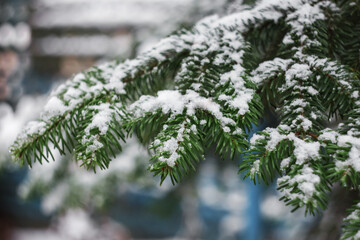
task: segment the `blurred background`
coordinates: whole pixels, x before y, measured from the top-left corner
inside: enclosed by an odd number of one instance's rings
[[[248,8],[256,1],[246,0],[62,0],[0,0],[0,240],[67,239],[71,240],[114,239],[242,239],[250,240],[265,239],[304,239],[318,218],[305,216],[303,211],[292,213],[278,198],[275,186],[254,185],[237,174],[239,161],[220,161],[211,152],[200,165],[196,174],[175,186],[168,182],[159,187],[159,180],[147,172],[147,150],[137,144],[136,139],[130,140],[124,148],[124,152],[113,161],[108,169],[95,174],[77,166],[69,156],[60,157],[58,153],[54,153],[56,161],[34,166],[31,170],[12,162],[8,153],[8,148],[26,122],[37,118],[51,90],[76,73],[108,60],[131,58],[148,49],[161,38],[181,28],[191,27],[194,22],[210,14],[222,15]],[[269,123],[265,123],[253,131],[266,127]]]

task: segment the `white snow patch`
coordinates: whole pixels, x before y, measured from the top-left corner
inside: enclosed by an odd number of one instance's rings
[[[130,105],[129,109],[135,113],[135,116],[139,117],[148,112],[154,112],[159,109],[161,109],[163,113],[182,114],[186,108],[186,115],[194,115],[197,108],[198,109],[205,110],[210,112],[213,116],[220,120],[223,127],[227,125],[235,125],[235,122],[231,119],[224,116],[221,111],[221,106],[209,98],[202,97],[196,92],[192,90],[189,90],[183,95],[179,92],[175,90],[162,90],[164,91],[159,91],[156,97],[152,96],[143,96],[136,102]]]
[[[292,187],[296,185],[298,185],[299,190],[301,190],[301,193],[291,193],[291,189],[286,189],[288,188],[282,189],[280,190],[283,195],[292,200],[297,199],[298,199],[306,203],[308,201],[316,194],[316,187],[320,182],[320,178],[318,175],[314,174],[313,169],[306,164],[305,164],[301,170],[301,173],[296,175],[292,177],[287,176],[287,175],[282,177],[277,180],[279,186],[280,184],[286,183],[290,185]]]

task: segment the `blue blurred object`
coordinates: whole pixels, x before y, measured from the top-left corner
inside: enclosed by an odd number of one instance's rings
[[[124,225],[131,233],[132,237],[137,238],[161,238],[174,236],[181,226],[182,217],[179,199],[174,198],[170,195],[160,198],[155,197],[145,191],[127,191],[126,195],[121,196],[114,205],[113,204],[110,210],[110,217]],[[165,209],[166,213],[162,214]]]
[[[259,240],[264,238],[262,236],[264,224],[262,218],[260,210],[260,201],[262,197],[262,189],[260,186],[256,186],[248,177],[244,182],[245,182],[248,195],[249,204],[246,212],[248,224],[245,233],[245,239],[250,240]],[[255,133],[260,131],[266,128],[270,124],[264,120],[259,126],[252,125],[252,130],[248,133],[249,135],[248,141]]]
[[[202,204],[200,207],[199,212],[200,210],[200,215],[204,223],[204,229],[203,235],[204,239],[213,240],[214,240],[218,239],[220,234],[219,231],[219,227],[221,219],[222,219],[228,214],[230,214],[226,211],[222,210],[213,208]]]
[[[35,72],[29,72],[25,77],[23,81],[23,83],[24,93],[28,95],[44,94],[48,94],[50,89],[53,87],[56,80],[54,76],[47,74],[39,74]]]
[[[255,186],[248,178],[245,182],[248,193],[249,204],[246,213],[246,217],[248,224],[247,223],[247,228],[245,230],[245,235],[247,240],[257,240],[262,239],[261,233],[263,232],[263,223],[260,211],[260,201],[262,194],[261,188],[259,186]]]
[[[40,206],[40,199],[30,201],[26,201],[19,198],[17,194],[18,187],[21,182],[26,178],[27,170],[26,168],[18,168],[20,169],[3,170],[0,174],[0,217],[4,221],[11,221],[14,225],[21,226],[42,226],[46,225],[49,220],[49,217],[44,215],[41,211]]]

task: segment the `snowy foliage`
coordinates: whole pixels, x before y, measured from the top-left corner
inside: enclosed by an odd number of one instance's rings
[[[79,74],[58,89],[54,91],[40,119],[28,125],[10,149],[14,158],[31,166],[36,161],[40,162],[50,157],[49,141],[64,155],[67,150],[75,153],[75,159],[88,168],[107,168],[128,137],[135,134],[143,144],[149,145],[152,153],[149,169],[163,181],[168,175],[173,182],[178,182],[195,167],[196,163],[203,160],[205,152],[209,147],[215,145],[216,152],[223,158],[233,158],[237,154],[244,154],[240,169],[255,182],[274,180],[278,176],[278,187],[284,201],[296,209],[302,207],[312,214],[327,207],[327,200],[332,185],[339,181],[343,186],[358,189],[360,181],[360,154],[359,43],[355,40],[360,38],[360,4],[353,0],[263,0],[250,9],[222,17],[212,16],[201,20],[190,30],[181,31],[164,39],[150,50],[133,59],[121,63],[111,62]],[[267,112],[273,110],[277,113],[279,125],[257,133],[248,143],[247,132],[265,116]],[[359,216],[355,214],[345,220],[354,226],[344,228],[344,238],[357,238]],[[337,119],[340,125],[330,128],[332,119]]]
[[[46,100],[45,97],[37,97],[23,96],[18,102],[16,110],[13,110],[10,105],[4,102],[0,104],[0,170],[4,167],[8,167],[11,163],[9,153],[9,148],[26,123],[29,121],[37,118],[43,107]]]
[[[135,186],[133,185],[139,184],[144,187],[155,186],[154,182],[148,181],[151,177],[145,172],[148,155],[145,149],[136,142],[135,139],[130,139],[124,147],[122,153],[112,160],[109,169],[97,169],[96,173],[79,167],[75,162],[71,160],[71,156],[61,156],[57,151],[53,151],[53,155],[56,160],[41,164],[35,163],[26,180],[20,186],[18,190],[19,194],[25,198],[30,198],[40,195],[44,196],[41,205],[43,212],[48,214],[58,211],[63,211],[70,207],[82,207],[102,209],[107,206],[118,197],[119,193],[129,190]]]
[[[44,230],[24,229],[18,229],[12,234],[15,239],[22,240],[35,240],[39,239],[58,240],[68,239],[69,240],[80,240],[84,239],[91,240],[99,239],[108,240],[124,239],[128,237],[128,234],[125,228],[121,225],[109,219],[101,219],[104,221],[95,221],[89,213],[83,210],[77,209],[71,209],[53,221],[48,229]]]

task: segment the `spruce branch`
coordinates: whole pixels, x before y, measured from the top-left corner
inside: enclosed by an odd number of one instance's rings
[[[122,149],[123,143],[133,134],[145,145],[149,145],[152,156],[149,169],[163,181],[168,175],[173,183],[181,181],[186,175],[195,170],[198,162],[204,159],[205,152],[213,145],[220,157],[224,158],[242,155],[243,161],[238,168],[256,183],[269,183],[277,179],[278,189],[282,194],[282,200],[296,209],[304,207],[307,212],[313,214],[327,207],[328,196],[332,186],[339,182],[347,188],[359,189],[360,179],[360,132],[359,67],[360,11],[359,4],[353,0],[279,0],[275,1],[261,1],[252,8],[223,17],[213,16],[201,20],[189,31],[181,31],[164,39],[152,49],[136,58],[122,63],[111,62],[76,75],[53,93],[40,119],[29,124],[10,149],[14,158],[30,165],[50,158],[52,154],[49,142],[64,155],[67,151],[75,152],[76,160],[91,169],[111,167],[111,161]],[[258,123],[268,110],[275,110],[279,124],[257,133],[248,141],[248,132]],[[359,229],[358,206],[355,205],[349,218],[345,218],[344,239],[357,239]],[[333,124],[333,118],[340,124]]]

